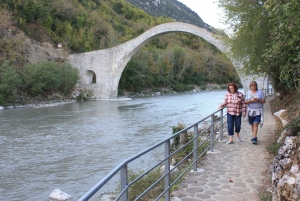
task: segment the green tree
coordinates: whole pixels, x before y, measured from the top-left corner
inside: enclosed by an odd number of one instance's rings
[[[31,64],[24,66],[24,72],[23,81],[25,86],[24,91],[25,92],[32,96],[37,96],[41,94],[48,95],[54,92],[61,92],[67,94],[71,93],[72,88],[74,87],[77,82],[79,77],[77,71],[78,70],[73,69],[69,64],[65,64],[61,66],[59,66],[53,62],[43,62],[45,63]]]
[[[270,37],[265,54],[264,54],[266,70],[269,74],[274,74],[274,76],[277,80],[280,87],[289,90],[294,90],[300,88],[300,31],[300,11],[299,13],[300,1],[267,1],[265,8],[268,13],[270,21],[272,25],[270,32]]]
[[[300,73],[299,63],[300,55],[299,51],[300,47],[300,32],[299,28],[300,24],[300,15],[299,10],[300,2],[294,0],[290,1],[286,0],[281,1],[265,0],[258,1],[246,0],[219,0],[219,5],[225,10],[226,16],[225,21],[229,23],[235,32],[231,38],[227,40],[231,48],[232,56],[244,63],[244,72],[247,74],[255,74],[268,75],[272,78],[274,87],[280,92],[297,90],[299,89]]]
[[[268,18],[268,14],[264,8],[264,4],[266,0],[259,1],[247,0],[234,0],[230,1],[224,0],[219,0],[219,4],[225,11],[226,16],[225,20],[230,26],[234,32],[231,38],[226,40],[231,48],[231,56],[240,61],[245,65],[244,72],[246,74],[260,74],[261,72],[259,68],[263,65],[264,57],[263,59],[263,54],[265,50],[268,39],[270,28],[270,26]]]
[[[71,93],[79,79],[78,69],[72,67],[69,63],[65,63],[60,66],[59,67],[60,71],[59,76],[61,80],[59,88],[59,92],[64,93],[62,94],[68,95]]]
[[[12,67],[10,63],[7,61],[0,66],[0,104],[2,104],[9,101],[12,101],[17,98],[17,89],[22,86],[22,81],[20,77],[17,73]]]

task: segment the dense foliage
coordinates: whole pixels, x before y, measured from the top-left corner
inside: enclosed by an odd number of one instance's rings
[[[66,47],[78,52],[85,52],[97,49],[111,47],[117,44],[124,42],[137,36],[144,32],[145,29],[166,22],[170,21],[170,19],[164,18],[154,18],[143,11],[127,3],[123,0],[110,0],[106,1],[102,0],[21,0],[17,1],[7,0],[0,0],[0,5],[13,12],[14,17],[17,21],[19,27],[26,31],[27,34],[41,41],[48,40],[47,42],[56,43],[62,42]]]
[[[159,17],[164,16],[174,19],[179,22],[184,22],[196,25],[197,26],[206,28],[211,31],[215,31],[213,27],[207,24],[200,18],[198,14],[179,1],[175,0],[163,0],[159,1],[139,0],[125,0],[135,6],[140,8],[144,10],[149,14],[153,16]]]
[[[189,85],[204,85],[207,83],[212,83],[223,84],[232,81],[239,83],[239,79],[234,69],[224,55],[213,52],[212,47],[198,47],[196,52],[184,47],[184,43],[180,42],[180,37],[178,39],[182,46],[175,45],[167,50],[155,50],[153,54],[150,53],[151,49],[146,47],[139,51],[129,62],[123,72],[119,85],[121,89],[138,92],[148,87],[171,87],[176,91],[183,91],[192,90],[187,87]],[[196,41],[201,40],[194,36],[190,35]],[[176,41],[176,36],[173,37]],[[207,49],[204,52],[203,49]]]
[[[31,73],[24,67],[27,63],[26,56],[26,46],[24,38],[11,38],[3,33],[14,26],[21,28],[28,36],[40,42],[46,42],[56,46],[59,42],[63,43],[64,50],[73,53],[84,52],[111,47],[134,38],[156,25],[172,21],[172,19],[164,17],[153,17],[142,10],[128,3],[124,0],[4,0],[0,0],[0,46],[0,65],[8,62],[13,70],[20,76],[24,73]],[[161,87],[171,87],[175,90],[190,90],[189,85],[203,85],[208,82],[222,84],[232,81],[239,82],[238,76],[232,65],[226,57],[210,44],[194,35],[182,33],[173,33],[160,36],[152,40],[135,55],[125,68],[120,80],[119,89],[134,91],[140,91],[146,88]],[[29,95],[47,94],[47,87],[40,87],[36,86],[25,92]],[[55,79],[50,82],[60,81]],[[40,68],[44,70],[48,68]]]
[[[290,0],[262,0],[258,1],[246,0],[219,0],[219,5],[225,10],[227,18],[226,21],[229,22],[234,31],[233,37],[229,41],[233,55],[232,56],[244,62],[245,66],[245,72],[248,74],[256,74],[267,75],[272,78],[274,87],[279,91],[283,93],[285,92],[299,90],[300,72],[299,63],[300,55],[299,51],[300,47],[300,14],[299,10],[300,2],[296,0],[288,1]]]
[[[54,92],[66,95],[70,94],[72,90],[77,82],[79,77],[76,69],[69,65],[68,64],[58,65],[53,62],[48,62],[36,64],[29,64],[25,66],[22,70],[16,71],[13,67],[9,62],[4,62],[0,67],[0,105],[6,103],[12,103],[25,101],[25,97],[35,97],[41,95],[47,95],[56,93]]]

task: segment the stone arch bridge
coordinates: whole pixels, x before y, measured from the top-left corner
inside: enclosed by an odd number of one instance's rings
[[[93,91],[98,99],[113,99],[117,98],[119,80],[126,65],[132,57],[138,50],[152,39],[161,35],[173,32],[184,32],[196,35],[211,43],[221,51],[225,53],[227,49],[213,34],[205,29],[187,23],[177,22],[172,22],[158,25],[148,30],[139,36],[122,44],[110,48],[78,54],[71,54],[68,58],[72,66],[78,68],[80,77],[79,86],[85,89]],[[243,86],[245,90],[248,90],[249,83],[253,79],[250,77],[244,77],[239,74]],[[237,71],[244,66],[229,58]],[[257,80],[260,88],[265,88],[264,80],[261,78]]]

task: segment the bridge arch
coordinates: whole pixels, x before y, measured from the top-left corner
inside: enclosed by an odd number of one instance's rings
[[[87,70],[85,74],[86,78],[84,80],[88,82],[83,84],[96,84],[96,73],[92,70]]]
[[[184,32],[193,34],[199,36],[216,47],[225,54],[228,50],[215,35],[203,28],[190,24],[179,22],[172,22],[158,25],[148,30],[139,36],[129,41],[111,48],[100,50],[79,54],[70,55],[69,60],[71,64],[79,69],[81,79],[81,83],[87,83],[85,79],[89,79],[82,77],[87,69],[94,71],[97,76],[96,80],[97,86],[92,88],[97,98],[102,99],[117,98],[118,87],[120,78],[125,67],[135,53],[152,39],[161,35],[174,32]],[[248,84],[253,78],[245,77],[239,74],[239,69],[243,67],[240,63],[230,59],[238,73],[244,89],[248,89]]]

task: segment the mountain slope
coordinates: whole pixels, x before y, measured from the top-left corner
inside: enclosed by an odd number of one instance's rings
[[[188,7],[182,3],[176,0],[125,0],[135,6],[139,7],[145,11],[149,14],[153,16],[159,17],[162,16],[168,17],[174,19],[175,21],[182,22],[190,23],[200,27],[205,28],[211,31],[215,30],[214,29],[213,27],[207,24],[200,18],[198,14],[193,11]]]

